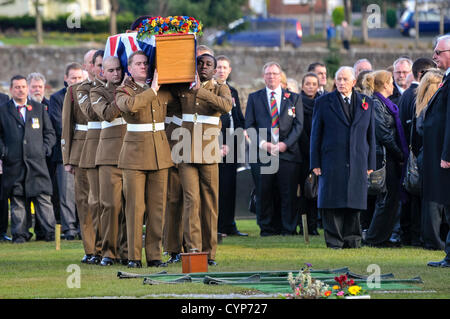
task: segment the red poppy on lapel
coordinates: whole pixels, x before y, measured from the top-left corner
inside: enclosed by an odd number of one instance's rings
[[[32,106],[31,105],[27,105],[26,107],[28,111],[32,111]]]
[[[290,93],[289,92],[285,92],[284,94],[285,98],[289,98],[290,97]]]
[[[441,82],[438,87],[439,88],[441,88],[443,86],[443,82]]]
[[[365,100],[365,96],[362,101],[362,108],[365,110],[367,110],[369,105],[368,104]]]

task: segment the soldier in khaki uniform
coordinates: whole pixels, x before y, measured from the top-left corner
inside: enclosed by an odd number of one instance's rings
[[[115,91],[122,81],[122,69],[118,57],[109,57],[103,63],[103,73],[107,82],[105,86],[98,86],[91,89],[90,94],[91,106],[94,111],[102,121],[101,125],[102,127],[95,160],[95,163],[98,168],[99,180],[99,195],[100,205],[102,209],[100,216],[102,247],[102,259],[99,265],[108,266],[116,262],[126,265],[128,257],[127,254],[126,230],[123,193],[122,192],[122,169],[117,168],[119,155],[122,145],[126,130],[126,122],[121,116],[121,112],[115,102]]]
[[[218,137],[220,133],[220,116],[230,111],[232,107],[232,100],[230,91],[227,85],[216,82],[213,77],[216,72],[217,63],[214,57],[208,54],[203,54],[197,58],[198,79],[195,87],[190,90],[186,88],[176,90],[182,106],[182,128],[189,131],[191,137],[188,153],[184,146],[181,158],[174,158],[175,163],[181,161],[179,168],[180,179],[183,189],[184,204],[183,215],[183,230],[188,252],[195,250],[208,252],[208,265],[216,265],[215,257],[217,242],[218,192],[218,163],[221,159]],[[172,150],[173,156],[178,152]],[[183,136],[184,141],[188,136]]]
[[[101,237],[101,228],[100,221],[101,207],[99,199],[99,184],[98,169],[95,163],[95,158],[101,130],[101,121],[98,115],[93,111],[90,98],[90,92],[92,88],[105,85],[104,80],[101,74],[102,67],[103,51],[98,49],[93,56],[93,72],[96,78],[92,81],[88,80],[80,84],[77,88],[77,95],[78,103],[83,113],[88,120],[86,137],[81,154],[79,167],[87,169],[87,176],[89,184],[89,192],[88,203],[91,214],[95,232],[95,252],[93,257],[87,263],[94,264],[99,264],[101,260],[101,248],[102,244]]]
[[[130,56],[128,62],[128,69],[131,74],[116,91],[116,103],[127,123],[127,130],[119,158],[119,168],[123,169],[124,192],[126,204],[126,215],[129,268],[142,268],[141,258],[142,250],[142,229],[144,216],[146,212],[146,219],[145,248],[147,265],[151,267],[163,267],[168,265],[161,261],[161,247],[164,213],[166,204],[168,168],[173,166],[170,149],[165,132],[165,119],[168,102],[176,102],[168,90],[158,86],[156,72],[150,88],[146,83],[148,68],[148,57],[141,51],[137,51]]]
[[[92,215],[89,209],[88,202],[89,186],[86,169],[79,167],[79,162],[87,131],[87,120],[80,108],[76,94],[76,90],[81,83],[77,83],[69,86],[64,100],[62,114],[62,130],[61,141],[63,162],[65,166],[65,170],[74,174],[75,186],[75,198],[78,217],[80,221],[80,226],[85,254],[81,262],[86,263],[95,253],[95,231],[93,225]],[[96,50],[89,50],[84,57],[84,69],[90,73],[92,68],[92,58]]]
[[[183,204],[183,196],[181,184],[179,177],[178,166],[177,164],[170,168],[169,167],[167,194],[167,203],[164,221],[163,242],[164,251],[168,252],[170,257],[167,263],[176,263],[181,261],[180,253],[183,251],[183,226],[182,222]],[[182,115],[181,104],[175,104],[168,105],[166,120],[166,134],[171,148],[178,142],[172,138],[172,132],[177,128],[181,127],[182,123]]]

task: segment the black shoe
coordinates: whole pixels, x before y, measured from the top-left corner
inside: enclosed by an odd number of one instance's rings
[[[114,263],[120,264],[125,266],[128,265],[128,261],[129,260],[125,259],[116,258],[114,261]]]
[[[217,266],[218,264],[212,259],[208,259],[208,265],[211,266]]]
[[[65,234],[64,239],[70,241],[75,240],[75,236],[73,235],[66,235]]]
[[[142,268],[142,264],[141,261],[136,261],[130,260],[128,263],[128,268]]]
[[[6,233],[4,233],[0,235],[0,242],[5,241],[11,241],[13,240],[9,237],[8,237]]]
[[[428,261],[427,266],[434,267],[438,267],[445,268],[450,267],[450,262],[449,262],[444,259],[444,260],[436,262],[429,262]]]
[[[114,264],[114,260],[108,257],[103,257],[100,263],[101,266],[110,266]]]
[[[88,262],[93,256],[94,255],[88,254],[86,255],[82,258],[81,263],[88,263]]]
[[[243,233],[238,230],[237,230],[233,233],[227,233],[228,236],[238,236],[247,237],[248,235],[248,233]]]
[[[177,263],[181,261],[181,255],[178,253],[170,253],[170,257],[168,261],[166,262],[169,264],[173,263]]]
[[[166,267],[168,266],[167,263],[163,262],[160,260],[152,260],[147,262],[147,267]]]
[[[26,242],[26,241],[23,237],[19,237],[17,238],[12,240],[12,243],[17,244],[21,244]]]
[[[101,257],[98,255],[94,255],[96,256],[93,256],[89,259],[87,263],[89,264],[96,265],[100,263],[101,261]]]
[[[49,234],[51,235],[47,235],[46,234],[45,239],[46,242],[50,242],[55,241],[55,237],[54,234]]]

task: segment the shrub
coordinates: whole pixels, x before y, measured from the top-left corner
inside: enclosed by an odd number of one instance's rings
[[[344,8],[343,6],[339,6],[335,8],[332,13],[332,20],[335,26],[341,25],[341,24],[345,19],[345,15]]]
[[[391,8],[388,8],[386,12],[386,21],[387,25],[391,28],[395,28],[397,24],[397,17],[396,10]]]

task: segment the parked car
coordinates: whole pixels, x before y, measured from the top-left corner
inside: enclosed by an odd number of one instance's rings
[[[256,46],[277,47],[281,46],[282,36],[284,27],[284,33],[285,45],[297,48],[302,44],[302,27],[300,21],[296,19],[266,18],[257,18],[245,17],[231,23],[226,30],[218,33],[213,40],[214,44],[220,45],[227,43],[231,45],[244,46]]]
[[[440,12],[433,10],[428,11],[419,11],[419,34],[439,34],[440,26]],[[414,37],[416,33],[415,20],[415,12],[410,10],[406,10],[403,14],[399,22],[400,28],[401,33],[406,36]],[[445,14],[444,19],[444,32],[450,32],[450,16]]]

